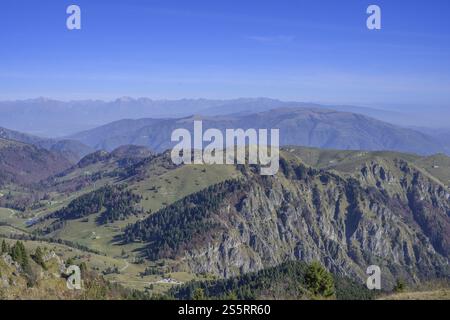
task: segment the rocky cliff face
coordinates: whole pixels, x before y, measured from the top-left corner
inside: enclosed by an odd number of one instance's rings
[[[214,194],[220,194],[218,206],[212,207],[202,217],[192,214],[192,207],[206,205],[198,200],[184,203],[184,219],[195,219],[208,227],[202,232],[191,227],[179,242],[161,241],[162,234],[155,235],[149,232],[140,240],[149,241],[149,246],[171,246],[171,250],[159,250],[157,258],[174,258],[196,273],[206,272],[228,277],[276,265],[288,260],[320,261],[331,271],[361,279],[366,279],[365,270],[369,265],[376,264],[382,268],[382,278],[386,286],[392,284],[395,278],[403,278],[416,281],[427,278],[449,276],[448,264],[450,245],[450,197],[448,189],[430,176],[403,160],[391,160],[375,159],[355,168],[353,173],[318,170],[306,166],[297,160],[281,160],[281,171],[274,177],[261,177],[255,168],[242,168],[244,178],[239,182],[241,187],[216,189],[203,191],[210,194],[199,199],[215,199]],[[153,220],[138,223],[134,230],[142,230],[159,220],[160,228],[171,228],[168,219],[158,219],[158,212]]]

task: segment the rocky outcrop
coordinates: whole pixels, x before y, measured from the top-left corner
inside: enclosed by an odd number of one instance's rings
[[[14,270],[19,273],[22,272],[22,268],[18,262],[14,261],[12,257],[8,254],[6,253],[2,255],[2,259],[6,265]]]

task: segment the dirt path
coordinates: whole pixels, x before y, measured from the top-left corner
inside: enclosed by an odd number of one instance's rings
[[[11,218],[17,213],[11,209],[6,209],[11,213],[9,217],[10,218]]]
[[[123,260],[125,261],[125,266],[118,271],[121,272],[122,272],[126,270],[129,266],[129,264],[127,260]]]

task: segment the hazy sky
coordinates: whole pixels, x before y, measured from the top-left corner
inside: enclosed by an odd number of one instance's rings
[[[0,99],[27,98],[41,96],[63,99],[97,98],[112,99],[121,96],[145,96],[153,98],[227,98],[264,96],[288,100],[375,105],[432,105],[450,106],[450,0],[388,0],[344,0],[275,1],[219,0],[198,1],[192,0],[169,1],[133,0],[120,1],[104,0],[2,0],[0,8]],[[382,10],[382,31],[369,31],[366,27],[366,10],[369,4],[378,4]],[[66,7],[71,4],[80,5],[82,12],[82,30],[70,31],[66,28]]]

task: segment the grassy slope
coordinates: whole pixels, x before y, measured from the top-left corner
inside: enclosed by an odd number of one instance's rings
[[[397,293],[381,297],[380,300],[450,300],[450,289],[440,289],[436,290],[424,291],[411,292]]]
[[[173,170],[164,172],[162,175],[156,175],[152,176],[148,179],[135,183],[129,185],[129,188],[138,194],[142,195],[143,199],[141,204],[145,211],[155,212],[164,206],[172,203],[192,193],[196,192],[209,186],[229,178],[238,176],[233,166],[184,166]],[[120,221],[102,226],[98,226],[95,222],[97,215],[91,215],[88,222],[82,222],[83,219],[69,221],[67,225],[64,229],[56,231],[53,236],[80,243],[93,249],[115,256],[120,255],[122,249],[128,252],[138,248],[138,245],[116,246],[112,245],[114,237],[121,234],[121,229],[127,225],[136,221],[138,218],[132,217],[124,221]]]
[[[70,258],[74,260],[74,263],[78,264],[85,262],[90,270],[94,270],[101,274],[109,268],[117,267],[119,273],[106,274],[104,278],[112,282],[116,282],[128,287],[142,290],[151,285],[153,286],[152,292],[157,293],[162,293],[168,290],[174,284],[161,283],[161,280],[166,277],[183,283],[192,280],[201,279],[193,275],[181,272],[175,273],[168,273],[163,276],[156,275],[152,275],[141,277],[140,273],[144,271],[146,267],[150,265],[149,263],[139,264],[129,263],[127,258],[116,258],[109,256],[90,253],[62,244],[26,240],[21,242],[23,242],[28,252],[33,253],[38,246],[49,251],[53,251],[65,261]],[[4,234],[5,228],[0,227],[0,244],[4,240],[11,245],[15,244],[15,240],[4,238],[1,234]],[[57,283],[57,281],[50,282],[46,281],[49,288],[53,286],[60,287],[61,283]]]
[[[91,258],[89,264],[102,271],[109,267],[116,267],[121,270],[120,274],[110,274],[105,277],[110,280],[116,281],[130,287],[142,289],[151,285],[154,292],[163,293],[173,285],[159,282],[164,277],[155,275],[142,277],[140,275],[150,263],[137,264],[133,263],[139,255],[140,244],[114,245],[114,238],[121,234],[121,229],[128,224],[137,221],[135,217],[99,227],[95,222],[97,215],[91,215],[88,222],[82,222],[82,219],[69,221],[64,229],[58,230],[49,236],[53,238],[58,238],[74,242],[106,254],[106,257],[89,254]],[[173,170],[163,170],[159,168],[148,168],[149,178],[138,182],[122,181],[129,184],[129,188],[143,196],[142,205],[145,211],[155,212],[164,206],[172,203],[190,194],[227,179],[235,177],[239,175],[234,166],[195,166],[191,165],[177,168]],[[0,208],[0,222],[9,225],[0,227],[0,234],[9,235],[20,232],[30,232],[40,226],[35,226],[31,228],[26,228],[25,223],[28,218],[42,216],[61,208],[77,197],[113,181],[110,179],[103,179],[98,181],[93,185],[87,187],[66,197],[56,193],[52,200],[44,208],[30,212],[24,216],[5,208]],[[184,282],[197,278],[196,276],[181,272],[164,275],[177,281]],[[68,176],[60,177],[59,181],[71,180],[87,168],[71,171]],[[66,255],[74,250],[80,254],[80,250],[61,247],[66,248],[59,253]],[[104,170],[104,167],[89,166],[89,170]],[[125,256],[121,256],[123,252],[127,252]]]
[[[332,150],[309,148],[287,147],[283,149],[282,154],[287,158],[296,157],[306,164],[320,169],[333,170],[350,174],[354,173],[360,166],[373,160],[377,160],[383,162],[391,160],[400,159],[404,160],[414,165],[428,176],[447,186],[450,186],[450,157],[441,154],[425,157],[412,154],[384,151],[373,152],[344,150]]]

